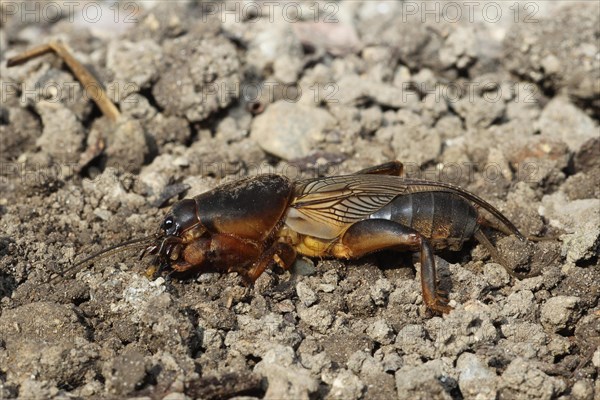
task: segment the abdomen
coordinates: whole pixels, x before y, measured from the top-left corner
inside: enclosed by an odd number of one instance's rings
[[[462,246],[463,242],[471,238],[477,227],[478,212],[471,203],[459,196],[452,193],[430,191],[399,196],[369,217],[373,219],[388,219],[399,223],[415,230],[425,237],[429,239],[434,248],[443,248],[447,247],[453,250],[457,250]]]

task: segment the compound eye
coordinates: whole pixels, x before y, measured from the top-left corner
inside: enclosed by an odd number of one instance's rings
[[[164,221],[162,227],[162,229],[168,233],[174,226],[174,222],[172,217],[167,217]]]

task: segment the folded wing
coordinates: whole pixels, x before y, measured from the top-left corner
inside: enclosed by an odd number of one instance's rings
[[[396,197],[405,194],[432,191],[450,192],[465,198],[488,211],[505,225],[521,239],[522,236],[514,225],[494,207],[479,197],[456,186],[445,183],[383,175],[346,175],[304,180],[296,182],[295,197],[291,204],[286,223],[291,229],[301,234],[308,235],[324,239],[333,239],[341,235],[350,225],[361,220],[367,219],[374,213],[389,203]]]

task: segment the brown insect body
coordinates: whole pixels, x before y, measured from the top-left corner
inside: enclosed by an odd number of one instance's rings
[[[502,223],[495,227],[524,239],[515,226],[491,205],[473,194],[451,185],[438,182],[401,178],[402,163],[391,162],[350,175],[311,179],[293,182],[280,175],[263,175],[224,185],[206,193],[176,203],[168,213],[161,227],[163,234],[143,252],[157,255],[160,262],[159,270],[170,269],[181,272],[237,272],[249,283],[254,282],[273,262],[286,269],[292,265],[298,253],[314,257],[359,258],[367,254],[385,249],[420,251],[422,291],[425,304],[434,311],[448,312],[447,299],[438,290],[433,250],[445,248],[458,251],[464,242],[474,236],[490,249],[495,257],[499,255],[485,238],[478,227],[488,221],[478,212],[478,208],[484,208]]]

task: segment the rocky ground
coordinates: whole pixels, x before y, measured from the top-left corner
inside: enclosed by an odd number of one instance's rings
[[[600,306],[600,271],[598,253],[600,230],[599,48],[600,24],[598,2],[498,2],[434,3],[369,1],[309,2],[286,7],[284,3],[202,3],[170,2],[109,4],[89,2],[74,7],[43,1],[28,15],[22,2],[0,2],[1,95],[0,110],[0,398],[284,399],[600,399]],[[134,251],[112,255],[71,277],[60,272],[90,253],[120,242],[155,232],[171,201],[211,189],[222,182],[261,172],[277,172],[293,178],[351,172],[392,159],[404,160],[408,175],[448,181],[465,187],[499,207],[525,234],[550,237],[545,241],[525,243],[499,234],[493,238],[499,250],[516,269],[536,276],[516,281],[474,241],[459,252],[443,252],[437,259],[443,288],[448,289],[454,311],[440,317],[423,306],[418,275],[420,264],[409,255],[385,253],[353,261],[299,259],[292,272],[268,271],[249,289],[237,275],[206,274],[186,280],[144,277],[149,260],[138,261]],[[50,54],[13,68],[6,68],[6,59],[49,39],[61,39],[99,79],[123,114],[116,123],[103,116],[57,57]]]

